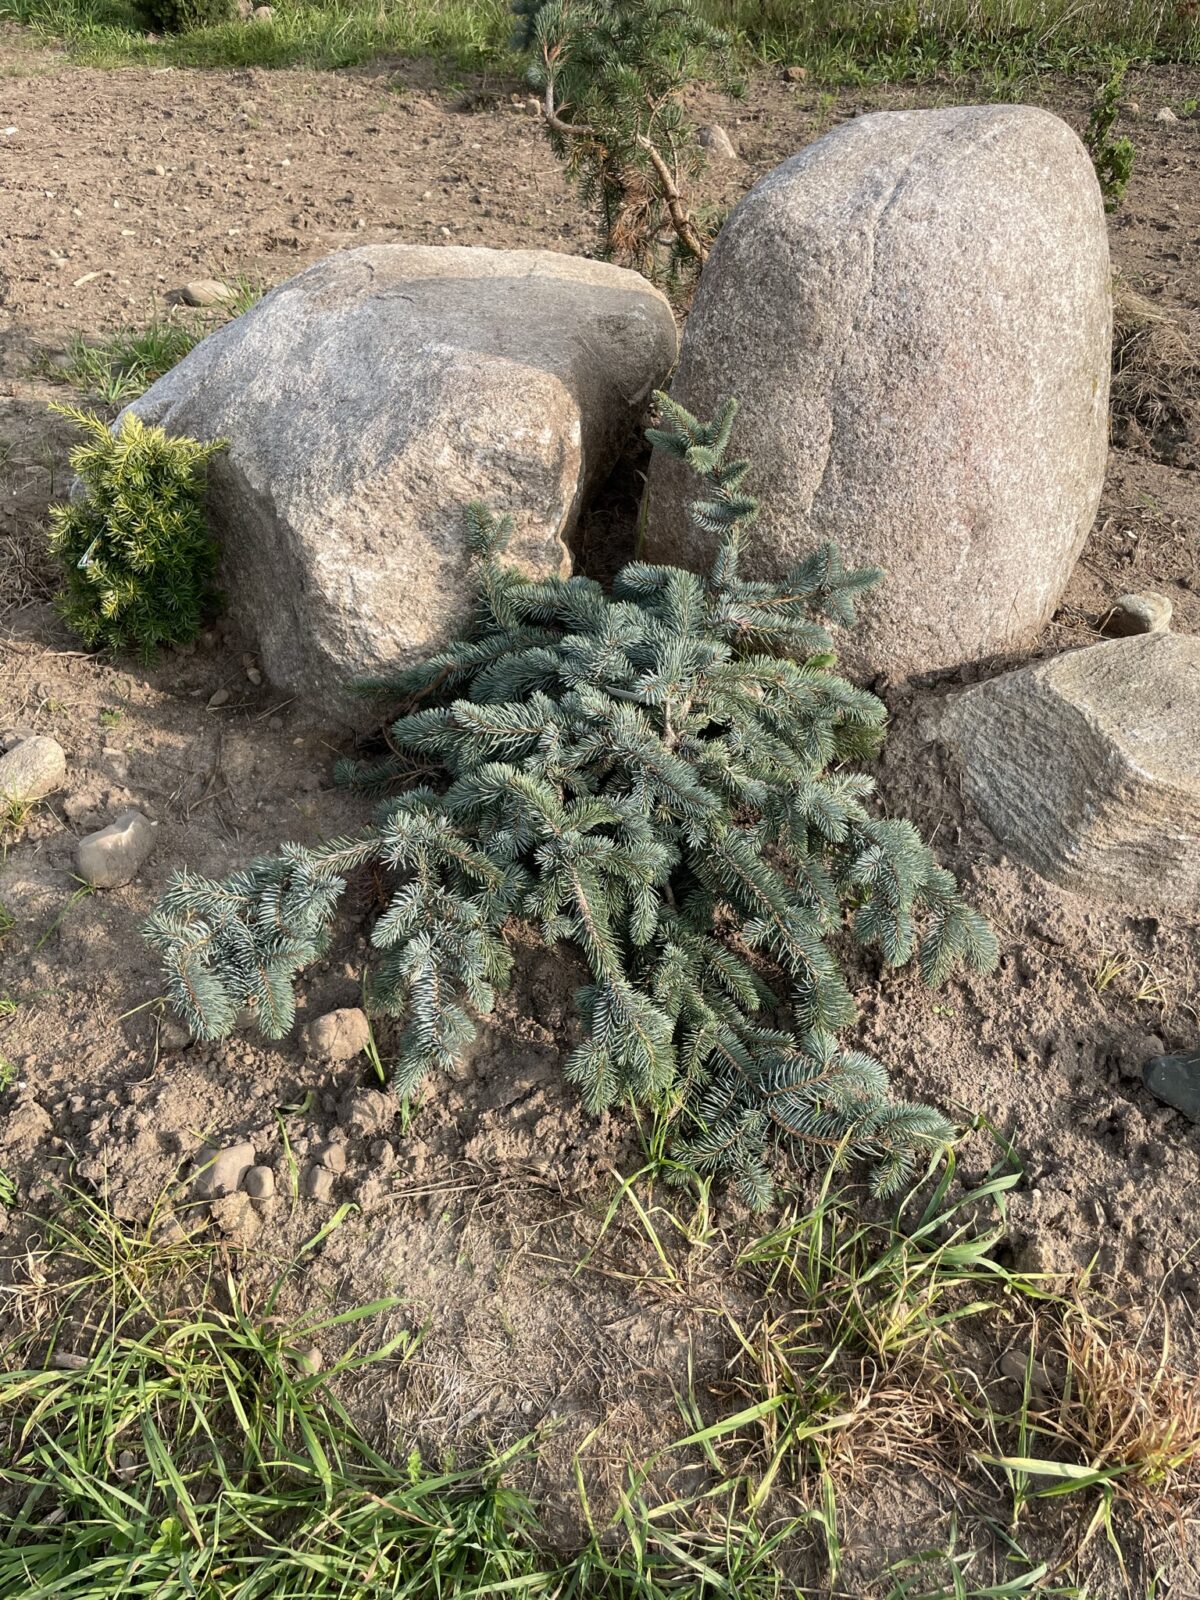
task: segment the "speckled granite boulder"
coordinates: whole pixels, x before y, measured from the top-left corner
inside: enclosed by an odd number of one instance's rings
[[[887,582],[863,603],[863,624],[839,646],[850,669],[898,676],[971,660],[1032,638],[1051,615],[1096,513],[1107,452],[1111,311],[1107,234],[1100,193],[1088,154],[1065,122],[1039,108],[999,105],[870,114],[845,123],[768,174],[737,206],[718,237],[687,323],[672,397],[704,417],[728,394],[742,401],[734,448],[753,462],[746,488],[761,499],[761,518],[743,544],[746,576],[778,577],[819,542],[836,540],[848,565],[879,565]],[[679,464],[659,457],[651,467],[646,524],[646,556],[699,569],[708,564],[715,540],[690,526],[685,508],[695,489]]]
[[[1083,893],[1133,906],[1170,907],[1195,914],[1200,907],[1200,637],[1161,633],[1091,646],[985,682],[951,699],[932,719],[932,731],[960,755],[968,794],[993,833],[1017,857],[1048,878]]]
[[[379,713],[347,690],[353,678],[411,662],[444,645],[470,621],[475,600],[462,524],[463,505],[478,499],[515,517],[510,558],[531,577],[570,571],[567,539],[587,492],[612,464],[676,355],[676,326],[666,298],[632,271],[551,252],[386,244],[330,256],[274,290],[253,309],[211,335],[133,405],[143,419],[198,438],[226,437],[230,445],[209,468],[209,509],[223,549],[223,585],[231,610],[257,641],[266,676],[322,719],[368,726]]]

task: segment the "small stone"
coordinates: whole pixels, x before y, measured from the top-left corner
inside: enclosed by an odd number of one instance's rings
[[[203,308],[227,304],[235,298],[235,291],[223,282],[213,279],[203,279],[188,283],[178,293],[178,297],[188,306]]]
[[[785,83],[797,84],[805,82],[808,76],[807,69],[802,66],[792,65],[784,68],[782,76]]]
[[[1156,1098],[1180,1112],[1192,1122],[1200,1122],[1200,1050],[1191,1053],[1155,1056],[1147,1063],[1144,1078],[1145,1086]]]
[[[541,117],[543,112],[542,103],[534,96],[529,96],[525,103],[525,108],[526,114],[532,117]]]
[[[734,161],[738,159],[737,151],[725,129],[719,123],[700,128],[697,140],[712,158],[720,160]]]
[[[323,1364],[323,1357],[321,1352],[315,1344],[308,1343],[291,1347],[290,1353],[297,1368],[304,1376],[314,1376],[322,1370]]]
[[[318,1148],[315,1154],[315,1159],[322,1166],[332,1173],[339,1174],[346,1170],[347,1160],[344,1145],[336,1142],[331,1142]]]
[[[1120,596],[1100,622],[1100,631],[1110,637],[1126,637],[1164,632],[1169,630],[1173,612],[1172,602],[1169,598],[1156,592],[1149,591],[1145,593],[1130,593]]]
[[[195,1182],[195,1194],[202,1199],[216,1199],[233,1194],[238,1190],[248,1169],[255,1164],[255,1151],[253,1145],[248,1142],[243,1142],[218,1150],[205,1163]]]
[[[230,691],[227,687],[221,686],[210,697],[207,703],[208,707],[213,709],[221,707],[228,703],[231,697]]]
[[[369,1148],[369,1157],[379,1173],[385,1174],[389,1172],[395,1167],[397,1158],[394,1146],[386,1140],[376,1140]]]
[[[309,1197],[321,1202],[328,1202],[332,1199],[335,1180],[335,1174],[327,1168],[319,1164],[315,1164],[308,1169],[306,1180],[306,1191]]]
[[[1168,107],[1163,106],[1156,114],[1155,122],[1171,124],[1179,122],[1178,116]]]
[[[76,861],[79,874],[92,887],[110,889],[124,886],[130,882],[154,849],[156,824],[137,811],[132,809],[121,813],[109,826],[87,836],[76,847]]]
[[[0,798],[22,804],[44,798],[62,786],[66,771],[65,754],[56,740],[47,736],[35,736],[16,743],[0,760]]]
[[[307,1053],[312,1057],[327,1060],[350,1060],[364,1049],[370,1041],[370,1027],[365,1013],[360,1008],[342,1008],[315,1019],[309,1026],[307,1032]]]
[[[243,1193],[234,1193],[215,1200],[211,1206],[212,1219],[221,1232],[237,1247],[248,1247],[261,1231],[262,1221],[251,1204],[250,1195]]]
[[[55,1351],[51,1358],[51,1366],[59,1370],[70,1371],[78,1371],[85,1370],[88,1365],[88,1358],[79,1354],[63,1351]]]
[[[189,1031],[175,1017],[167,1015],[159,1019],[157,1039],[159,1050],[164,1053],[172,1053],[188,1049],[194,1041]]]
[[[274,1173],[270,1167],[260,1165],[249,1168],[242,1180],[242,1187],[252,1199],[269,1199],[276,1194],[276,1182]]]
[[[256,667],[250,667],[246,669],[246,677],[250,684],[256,687],[261,686],[263,679],[261,671]]]
[[[272,6],[264,4],[255,7],[253,13],[253,20],[260,22],[267,22],[273,19],[274,14],[274,10]]]

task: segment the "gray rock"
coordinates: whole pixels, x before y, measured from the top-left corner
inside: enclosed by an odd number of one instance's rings
[[[342,1008],[315,1019],[308,1027],[306,1033],[306,1049],[309,1056],[317,1059],[339,1061],[351,1059],[365,1049],[371,1038],[369,1023],[365,1014],[360,1008]]]
[[[76,862],[79,875],[87,883],[96,888],[116,888],[129,884],[154,849],[157,825],[134,808],[123,812],[108,826],[84,837],[76,846]]]
[[[1173,613],[1171,599],[1156,592],[1132,593],[1121,595],[1100,622],[1101,631],[1109,637],[1128,637],[1168,631]]]
[[[861,626],[838,645],[852,673],[883,671],[893,677],[967,661],[1030,640],[1050,617],[1094,518],[1107,454],[1111,311],[1107,234],[1099,187],[1088,155],[1065,121],[1031,106],[979,106],[870,114],[845,123],[768,174],[736,207],[717,239],[686,326],[672,397],[704,417],[730,394],[742,400],[734,447],[753,462],[745,488],[760,498],[761,514],[743,548],[746,577],[779,577],[823,540],[835,540],[847,565],[881,565],[887,581],[863,601]],[[680,463],[659,456],[651,463],[644,542],[648,559],[704,568],[718,539],[695,531],[685,514],[696,484]]]
[[[252,1199],[269,1199],[276,1194],[276,1182],[274,1173],[270,1167],[260,1165],[249,1168],[242,1179],[242,1187]]]
[[[0,799],[23,804],[44,798],[62,787],[66,772],[65,754],[56,740],[47,736],[35,736],[19,741],[0,758]]]
[[[198,308],[205,308],[227,304],[235,298],[235,291],[228,285],[216,279],[204,279],[187,283],[178,293],[178,298],[186,305]]]
[[[736,161],[738,157],[737,150],[725,129],[719,123],[700,128],[698,135],[698,142],[706,151],[710,158],[719,160]]]
[[[1144,1079],[1147,1089],[1158,1099],[1181,1113],[1193,1122],[1200,1122],[1200,1050],[1189,1054],[1161,1055],[1152,1058],[1146,1065]]]
[[[332,1199],[335,1182],[335,1174],[327,1168],[315,1163],[308,1169],[305,1186],[308,1196],[322,1203],[327,1203]]]
[[[568,538],[585,496],[612,464],[675,359],[677,331],[667,299],[633,272],[551,252],[387,245],[363,247],[317,262],[209,337],[133,405],[140,416],[173,432],[230,441],[209,468],[209,518],[224,542],[224,586],[236,618],[257,641],[263,675],[314,714],[365,728],[378,718],[378,709],[346,690],[354,678],[423,657],[461,632],[476,605],[462,518],[464,504],[476,499],[514,515],[511,560],[531,577],[569,571]]]
[[[1167,633],[1098,644],[987,681],[948,701],[931,720],[932,731],[960,755],[968,794],[993,833],[1011,852],[1048,878],[1083,893],[1129,905],[1173,907],[1192,913],[1200,901],[1200,638]]]
[[[222,1148],[203,1159],[203,1168],[197,1176],[194,1186],[195,1197],[202,1200],[215,1200],[234,1194],[240,1188],[246,1173],[255,1163],[255,1148],[250,1142],[243,1142]]]
[[[1171,108],[1163,106],[1156,114],[1155,121],[1161,123],[1174,124],[1180,120]]]

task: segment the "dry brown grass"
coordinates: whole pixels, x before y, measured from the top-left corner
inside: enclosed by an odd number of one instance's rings
[[[1114,292],[1113,363],[1111,402],[1114,436],[1119,444],[1150,449],[1157,457],[1172,458],[1179,445],[1200,433],[1197,393],[1200,382],[1200,333],[1120,282]]]

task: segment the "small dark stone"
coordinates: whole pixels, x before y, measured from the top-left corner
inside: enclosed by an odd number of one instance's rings
[[[1145,1085],[1156,1098],[1180,1112],[1193,1122],[1200,1122],[1200,1051],[1183,1054],[1154,1056],[1146,1065],[1144,1076]]]

